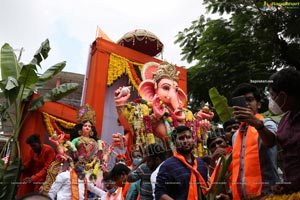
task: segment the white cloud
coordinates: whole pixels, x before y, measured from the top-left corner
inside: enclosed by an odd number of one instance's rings
[[[140,28],[149,30],[161,39],[164,45],[164,59],[178,65],[186,65],[185,62],[180,61],[181,58],[179,45],[174,45],[175,36],[178,32],[191,25],[191,21],[197,19],[201,14],[205,14],[205,10],[201,0],[190,0],[186,1],[178,0],[155,0],[149,1],[127,0],[110,0],[108,1],[96,0],[24,0],[20,1],[16,0],[10,0],[1,2],[0,13],[0,25],[1,23],[0,42],[1,47],[6,41],[15,48],[25,47],[22,60],[28,62],[34,53],[39,47],[42,41],[49,38],[52,49],[48,58],[44,64],[45,69],[58,62],[66,60],[68,64],[64,71],[68,71],[85,74],[89,47],[95,38],[97,25],[113,40],[116,41],[129,31]]]

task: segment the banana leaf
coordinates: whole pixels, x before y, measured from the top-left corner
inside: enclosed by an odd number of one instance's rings
[[[228,185],[228,179],[231,175],[229,171],[228,170],[232,160],[232,153],[228,154],[230,155],[220,157],[214,171],[215,175],[210,181],[211,181],[211,185],[209,186],[207,195],[207,200],[214,200],[216,196],[217,195],[223,192],[226,186],[227,183]]]
[[[0,160],[0,199],[10,200],[13,199],[17,190],[17,183],[19,176],[19,169],[21,165],[19,143],[18,139],[23,123],[30,113],[30,111],[37,109],[47,101],[56,101],[75,91],[78,87],[78,83],[71,83],[63,84],[40,97],[31,102],[29,111],[24,105],[30,98],[34,92],[43,87],[45,83],[58,73],[64,69],[66,62],[59,63],[49,68],[45,73],[40,76],[37,71],[37,66],[41,67],[41,62],[48,57],[48,54],[50,50],[49,40],[47,38],[34,55],[30,63],[25,65],[18,60],[12,48],[9,44],[4,44],[0,50],[0,67],[1,71],[0,84],[0,95],[1,99],[0,108],[0,120],[7,120],[13,128],[14,133],[13,138],[14,143],[12,146],[8,164],[5,164],[3,160]],[[12,115],[9,111],[12,110],[16,112]]]
[[[45,102],[50,101],[56,101],[63,98],[64,97],[73,92],[78,88],[79,84],[75,83],[65,83],[53,89],[49,92],[33,100],[30,104],[29,112],[30,111],[35,110],[44,105]]]
[[[51,49],[50,47],[50,43],[48,39],[47,39],[43,42],[42,43],[40,47],[36,52],[33,57],[34,57],[30,63],[34,65],[42,66],[40,64],[40,63],[49,56],[48,55],[48,54]]]
[[[220,119],[223,123],[228,120],[232,117],[232,113],[233,111],[232,107],[229,107],[228,104],[227,98],[222,95],[219,94],[218,90],[214,87],[209,90],[209,95],[213,105]]]
[[[13,77],[18,78],[20,70],[20,67],[15,54],[12,47],[8,44],[6,43],[2,46],[0,54],[1,73],[1,79],[4,80],[8,78],[9,77]]]
[[[0,177],[1,175],[0,183],[1,181],[0,188],[0,200],[10,200],[15,199],[15,196],[17,191],[19,178],[20,174],[21,164],[22,163],[20,158],[18,158],[11,162],[7,169],[5,169],[4,165],[5,165],[3,160],[0,161]]]

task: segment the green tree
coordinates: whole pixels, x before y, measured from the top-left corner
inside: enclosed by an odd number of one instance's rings
[[[39,108],[47,101],[56,101],[75,91],[78,87],[78,83],[69,83],[63,84],[58,87],[53,89],[47,93],[33,100],[31,99],[32,95],[44,86],[47,81],[51,79],[55,75],[63,70],[67,62],[62,62],[55,65],[46,70],[42,75],[38,75],[37,70],[37,66],[41,67],[41,62],[48,57],[50,49],[48,38],[42,44],[35,54],[32,60],[29,64],[24,64],[18,60],[11,46],[7,43],[2,46],[0,54],[0,66],[2,78],[0,84],[0,96],[1,100],[0,109],[0,114],[1,120],[8,120],[11,124],[13,128],[13,134],[4,147],[0,155],[3,156],[5,150],[10,149],[9,163],[6,163],[2,160],[0,160],[0,199],[14,199],[17,187],[17,183],[19,176],[21,163],[19,143],[18,138],[23,124],[30,112]]]
[[[193,66],[188,69],[188,96],[191,101],[190,107],[194,110],[200,108],[200,101],[209,101],[209,97],[208,92],[210,88],[215,87],[219,90],[221,94],[227,97],[231,97],[231,92],[239,83],[246,82],[251,82],[251,80],[267,80],[274,71],[283,67],[292,66],[300,70],[300,11],[299,7],[287,7],[281,8],[274,6],[266,10],[267,2],[254,0],[245,1],[237,0],[204,0],[204,4],[209,13],[227,14],[224,18],[214,19],[214,20],[200,16],[197,20],[193,21],[191,26],[178,33],[175,43],[179,43],[182,50],[182,60],[195,63]],[[265,83],[255,83],[260,89],[264,89],[268,85]]]

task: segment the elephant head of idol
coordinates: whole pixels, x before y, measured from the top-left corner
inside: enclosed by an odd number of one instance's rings
[[[144,65],[141,73],[143,81],[139,84],[139,93],[142,98],[153,103],[153,112],[156,118],[159,119],[163,116],[165,112],[169,112],[170,114],[175,115],[177,120],[181,121],[185,119],[185,115],[182,109],[186,106],[187,101],[187,97],[183,90],[178,86],[179,72],[180,71],[176,71],[176,66],[166,62],[160,64],[155,62],[149,62]]]

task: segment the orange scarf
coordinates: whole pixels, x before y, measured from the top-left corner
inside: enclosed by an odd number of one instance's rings
[[[209,190],[213,187],[214,183],[215,185],[218,181],[218,178],[223,166],[221,165],[223,164],[218,164],[220,165],[216,165],[208,181],[209,185],[208,191]],[[228,178],[227,183],[231,189],[232,178],[231,173],[232,175],[232,171],[233,165],[232,167],[232,162],[231,162],[227,170],[227,173],[231,175]],[[232,148],[228,147],[226,149],[225,147],[226,155],[227,156],[232,152]]]
[[[125,185],[122,191],[122,194],[123,198],[126,198],[126,195],[131,185],[130,182],[126,181]]]
[[[198,197],[202,194],[198,194],[198,191],[197,184],[194,184],[197,182],[197,178],[199,182],[200,180],[200,186],[206,188],[207,186],[205,181],[197,169],[198,168],[198,164],[196,159],[195,157],[193,163],[195,164],[192,166],[187,162],[183,156],[176,151],[173,153],[174,157],[181,161],[183,164],[191,170],[190,182],[189,186],[189,190],[187,200],[198,200]],[[202,192],[205,193],[205,191],[203,188]],[[199,191],[200,193],[200,190]]]
[[[76,172],[72,169],[70,172],[71,182],[71,186],[72,200],[79,200],[79,195],[78,180],[78,176]],[[87,180],[85,176],[84,181],[84,198],[85,200],[89,199],[87,197]]]
[[[122,190],[122,187],[118,187],[117,191],[115,192],[117,193],[110,194],[108,191],[106,195],[106,200],[109,200],[111,195],[113,195],[113,200],[116,200],[120,194]],[[121,194],[121,200],[124,200],[124,198]]]
[[[233,154],[232,163],[233,167],[232,174],[232,191],[233,199],[241,199],[238,190],[239,185],[241,181],[243,181],[239,179],[240,164],[240,160],[241,156],[244,156],[244,179],[247,196],[247,198],[252,198],[257,197],[261,195],[262,189],[262,181],[260,163],[259,156],[259,152],[258,139],[259,135],[256,129],[252,126],[248,126],[245,141],[245,150],[244,155],[241,155],[241,150],[243,133],[239,130],[245,125],[245,123],[241,123],[233,148]],[[256,114],[255,117],[261,120],[264,118],[260,114]]]

